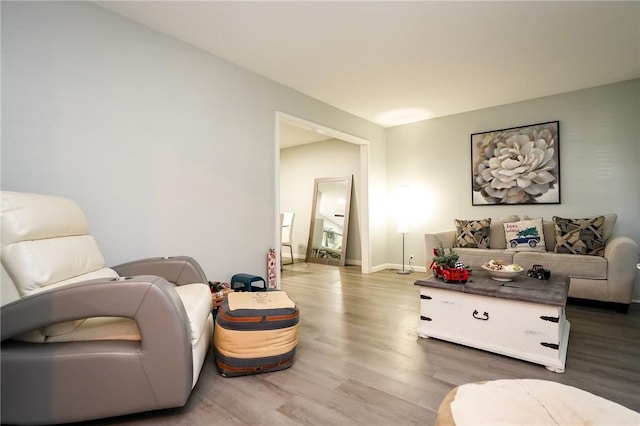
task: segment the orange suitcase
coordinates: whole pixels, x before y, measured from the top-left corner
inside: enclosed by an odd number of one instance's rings
[[[220,306],[216,320],[214,338],[215,361],[218,370],[225,377],[237,376],[281,370],[292,366],[298,341],[299,311],[295,304],[284,291],[269,291],[265,292],[238,292],[230,293]]]

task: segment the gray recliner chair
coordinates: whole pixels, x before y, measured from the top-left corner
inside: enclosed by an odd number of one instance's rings
[[[196,383],[210,344],[212,333],[211,296],[206,277],[198,263],[190,257],[153,258],[107,268],[94,239],[87,232],[87,221],[80,207],[71,200],[60,197],[3,191],[1,195],[1,259],[2,267],[0,372],[1,376],[1,421],[10,424],[47,424],[73,422],[159,409],[183,406]]]

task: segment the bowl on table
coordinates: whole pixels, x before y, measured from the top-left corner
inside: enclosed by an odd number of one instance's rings
[[[485,265],[482,265],[482,269],[488,272],[493,280],[506,282],[511,281],[517,276],[522,273],[525,269],[521,268],[518,270],[510,270],[509,267],[510,265],[505,266],[505,268],[499,270],[493,269],[489,267]]]

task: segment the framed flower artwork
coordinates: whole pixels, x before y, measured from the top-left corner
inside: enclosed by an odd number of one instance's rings
[[[560,204],[559,121],[543,123],[471,134],[472,186],[472,205],[556,204]]]

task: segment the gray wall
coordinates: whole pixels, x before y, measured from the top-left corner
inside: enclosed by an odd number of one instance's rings
[[[246,272],[265,276],[267,249],[276,246],[279,229],[277,190],[275,111],[284,112],[370,141],[371,173],[385,177],[386,154],[384,129],[235,66],[201,50],[154,31],[88,2],[1,2],[2,17],[2,189],[63,195],[75,199],[83,208],[108,264],[149,256],[187,254],[199,259],[210,279],[227,280],[235,273]],[[384,211],[373,212],[371,230],[372,262],[381,264],[386,258],[386,219]],[[386,181],[372,178],[372,202],[382,203]]]
[[[640,243],[640,79],[625,82],[420,122],[388,129],[388,190],[390,195],[397,185],[410,184],[416,190],[413,230],[407,237],[407,253],[416,255],[417,265],[426,266],[426,256],[423,236],[424,232],[453,228],[453,219],[475,219],[487,217],[499,217],[514,214],[550,219],[554,215],[569,217],[584,217],[608,213],[618,213],[618,221],[614,232],[628,236]],[[488,206],[471,206],[471,181],[470,134],[480,132],[556,120],[560,122],[560,155],[561,205]],[[392,219],[389,223],[389,252],[392,256],[401,250],[399,236],[394,238],[395,226]],[[634,299],[640,300],[640,276],[636,281]]]
[[[293,232],[293,246],[294,256],[305,257],[309,234],[314,183],[314,178],[347,176],[352,174],[354,190],[352,192],[346,259],[348,264],[358,265],[362,262],[361,241],[359,229],[361,224],[359,217],[362,189],[360,175],[360,146],[352,143],[332,139],[325,141],[288,148],[281,150],[280,165],[280,198],[282,211],[292,211],[296,213]]]

